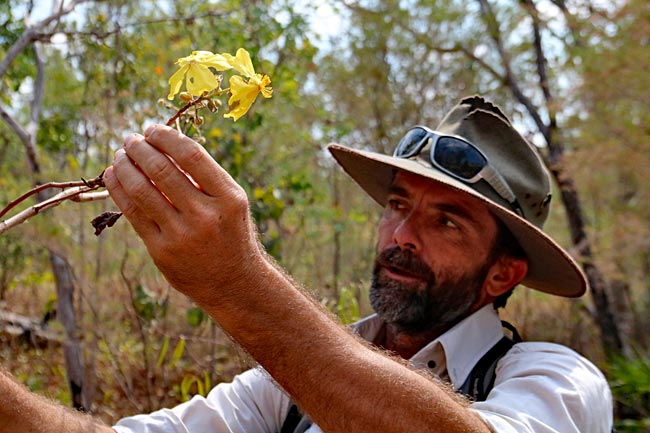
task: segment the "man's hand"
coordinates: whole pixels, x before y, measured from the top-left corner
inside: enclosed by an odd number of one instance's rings
[[[251,221],[246,193],[224,169],[217,164],[202,146],[171,128],[155,124],[146,130],[144,136],[132,134],[124,141],[124,149],[116,153],[113,166],[104,175],[105,183],[113,199],[143,240],[155,263],[174,287],[203,305],[219,301],[215,288],[226,290],[238,281],[247,280],[247,275],[264,256]]]

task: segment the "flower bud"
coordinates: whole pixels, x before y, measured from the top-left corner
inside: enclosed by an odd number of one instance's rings
[[[192,101],[193,98],[191,94],[187,92],[181,92],[179,95],[179,96],[182,101],[187,103],[188,102]]]

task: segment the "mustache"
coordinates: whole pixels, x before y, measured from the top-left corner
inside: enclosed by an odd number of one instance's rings
[[[404,250],[397,246],[392,246],[383,250],[376,256],[375,263],[376,270],[380,266],[389,268],[392,267],[410,275],[430,281],[435,281],[435,275],[432,269],[423,261],[410,250]]]

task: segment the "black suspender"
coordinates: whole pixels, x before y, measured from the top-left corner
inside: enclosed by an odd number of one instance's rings
[[[498,362],[514,345],[522,340],[516,329],[509,322],[502,321],[502,326],[508,329],[512,332],[512,338],[504,337],[495,344],[477,363],[472,370],[463,384],[457,391],[468,396],[476,401],[484,401],[494,385],[496,374],[496,367]]]

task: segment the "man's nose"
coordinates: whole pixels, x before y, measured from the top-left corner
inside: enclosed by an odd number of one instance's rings
[[[409,249],[415,252],[419,251],[421,247],[421,243],[418,228],[417,219],[413,212],[403,218],[396,226],[393,233],[393,239],[394,243],[404,249]]]

